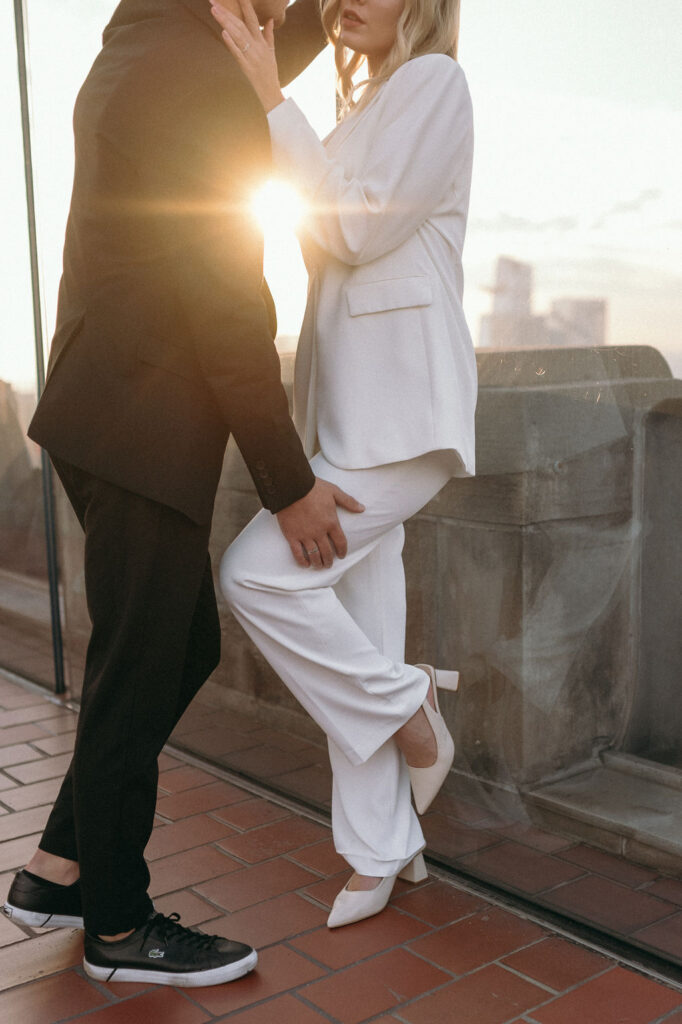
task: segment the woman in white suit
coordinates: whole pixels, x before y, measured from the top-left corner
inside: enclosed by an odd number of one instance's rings
[[[230,547],[221,563],[221,586],[236,617],[304,707],[327,734],[333,774],[332,824],[336,848],[356,872],[334,902],[328,923],[331,928],[374,915],[387,904],[396,876],[418,881],[425,877],[422,832],[410,796],[421,814],[431,802],[451,766],[455,747],[438,710],[436,685],[456,686],[456,674],[405,664],[405,582],[401,556],[405,521],[426,504],[450,478],[474,473],[475,356],[462,309],[462,254],[470,186],[473,138],[471,104],[465,76],[455,59],[460,0],[323,0],[323,23],[335,49],[345,116],[322,143],[296,104],[281,95],[274,58],[272,22],[262,32],[246,0],[231,0],[241,8],[241,19],[222,7],[213,9],[226,43],[259,96],[268,117],[277,170],[290,175],[307,201],[308,214],[300,239],[311,282],[296,360],[294,415],[316,475],[333,482],[366,506],[361,515],[338,510],[349,548],[345,559],[335,558],[329,537],[311,537],[302,550],[289,550],[273,516],[261,511]],[[366,57],[369,78],[357,103],[352,78]]]

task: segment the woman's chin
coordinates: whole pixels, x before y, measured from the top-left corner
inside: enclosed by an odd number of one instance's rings
[[[339,34],[339,40],[345,47],[356,52],[361,52],[360,47],[361,46],[360,41],[356,38],[354,39],[355,34],[352,28],[348,29],[341,27]]]

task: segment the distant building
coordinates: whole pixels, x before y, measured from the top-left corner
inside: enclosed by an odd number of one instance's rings
[[[555,346],[602,346],[606,344],[606,299],[561,298],[553,301],[547,321],[548,331],[548,344]]]
[[[495,284],[492,290],[493,296],[493,306],[492,313],[496,315],[529,315],[531,311],[531,306],[533,282],[533,271],[531,265],[501,255],[497,260],[496,279]]]
[[[606,300],[599,298],[558,298],[552,302],[549,314],[539,315],[532,312],[533,286],[533,270],[532,265],[501,255],[497,262],[495,284],[490,288],[493,298],[491,313],[484,315],[480,320],[479,346],[487,348],[527,348],[581,346],[601,346],[606,344]]]
[[[479,337],[479,346],[489,348],[530,348],[545,347],[547,343],[547,332],[544,317],[527,314],[493,314],[484,315],[481,319]]]
[[[491,289],[493,297],[493,311],[481,318],[479,341],[480,347],[501,348],[523,348],[543,346],[546,332],[544,317],[534,315],[531,309],[533,281],[532,265],[503,256],[498,258],[495,284]]]

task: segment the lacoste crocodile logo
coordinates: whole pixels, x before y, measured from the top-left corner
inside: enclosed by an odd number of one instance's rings
[[[148,958],[162,958],[165,956],[165,952],[157,948],[150,950],[148,954]]]

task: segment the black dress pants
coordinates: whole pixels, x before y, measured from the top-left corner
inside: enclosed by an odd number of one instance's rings
[[[220,628],[208,550],[209,525],[199,526],[177,511],[108,483],[53,457],[53,462],[85,533],[85,588],[92,629],[87,653],[80,712],[73,758],[39,844],[41,850],[79,862],[85,927],[90,934],[114,934],[141,926],[153,907],[147,892],[150,876],[143,854],[153,827],[158,776],[157,757],[188,704],[220,660]]]

